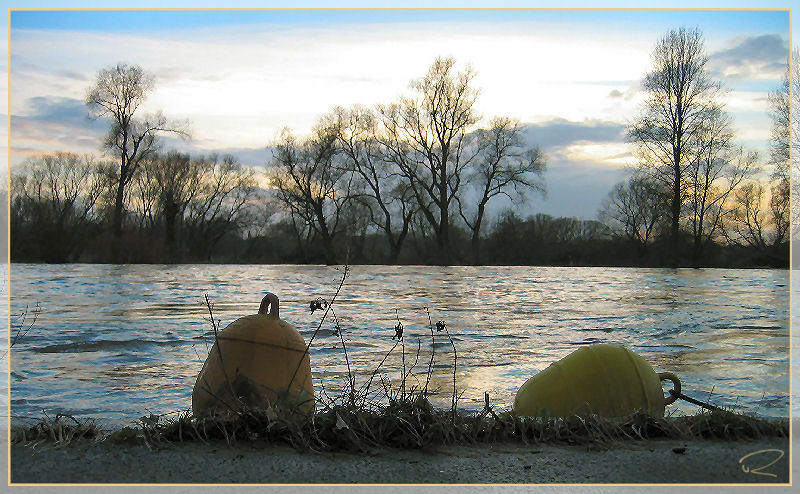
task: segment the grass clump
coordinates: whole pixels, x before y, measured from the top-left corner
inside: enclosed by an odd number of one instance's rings
[[[11,443],[51,443],[56,447],[66,446],[74,441],[84,439],[103,440],[107,434],[98,427],[92,419],[79,420],[71,415],[58,413],[54,418],[46,417],[38,420],[33,425],[12,427],[10,437]]]

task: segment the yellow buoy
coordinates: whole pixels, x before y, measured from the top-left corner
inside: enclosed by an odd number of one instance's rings
[[[578,349],[526,381],[518,391],[515,398],[513,412],[520,416],[542,416],[559,417],[594,414],[606,417],[622,417],[641,410],[656,416],[663,416],[666,405],[673,402],[675,398],[665,399],[660,380],[672,380],[680,392],[679,379],[670,373],[656,374],[651,365],[638,355],[622,346],[607,344],[595,344]]]
[[[277,296],[269,292],[262,300],[258,313],[237,319],[220,332],[197,378],[192,395],[192,409],[195,416],[207,415],[219,412],[236,411],[246,408],[262,408],[280,401],[308,412],[314,410],[314,395],[309,358],[304,340],[297,329],[279,318],[279,302]]]

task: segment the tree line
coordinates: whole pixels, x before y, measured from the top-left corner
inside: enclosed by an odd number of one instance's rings
[[[141,115],[140,107],[154,86],[154,77],[139,67],[121,64],[101,70],[85,99],[90,112],[109,123],[104,157],[60,152],[32,159],[11,173],[11,255],[14,260],[57,262],[288,262],[311,263],[693,265],[788,264],[789,162],[788,78],[771,96],[773,131],[770,164],[775,171],[768,180],[758,179],[758,157],[736,145],[731,120],[721,103],[722,85],[709,77],[700,31],[681,28],[670,32],[655,45],[652,70],[642,82],[647,99],[627,135],[640,164],[628,180],[616,185],[594,221],[537,214],[522,219],[511,209],[489,218],[489,206],[503,196],[518,205],[535,194],[544,194],[545,155],[523,139],[520,122],[503,115],[486,121],[475,110],[479,92],[472,84],[475,73],[469,66],[458,72],[453,58],[437,58],[424,76],[412,82],[408,94],[391,103],[368,107],[335,108],[320,118],[308,136],[298,137],[286,128],[274,144],[274,154],[264,173],[238,163],[232,156],[192,156],[174,151],[159,152],[159,136],[169,133],[189,138],[188,123],[171,121],[160,113]]]
[[[671,31],[658,41],[652,53],[653,71],[647,74],[642,83],[646,98],[638,118],[629,126],[628,137],[640,165],[628,180],[616,185],[601,209],[600,216],[616,233],[636,244],[640,255],[644,257],[654,243],[668,250],[667,264],[701,265],[708,262],[722,246],[730,246],[763,264],[788,266],[790,226],[790,98],[788,69],[781,86],[770,94],[770,108],[773,124],[768,166],[772,171],[767,178],[756,153],[747,151],[736,144],[731,118],[725,111],[721,98],[724,91],[722,84],[710,77],[701,34],[697,29],[683,28]]]
[[[228,156],[215,156],[192,158],[185,154],[170,152],[162,155],[153,153],[124,188],[122,202],[125,206],[125,215],[115,212],[120,180],[113,163],[88,155],[57,153],[32,160],[11,177],[11,204],[10,213],[12,258],[18,260],[39,260],[47,262],[178,262],[185,259],[209,260],[225,235],[235,235],[245,227],[251,213],[248,203],[255,195],[254,173]],[[117,217],[120,221],[118,234],[114,234]]]

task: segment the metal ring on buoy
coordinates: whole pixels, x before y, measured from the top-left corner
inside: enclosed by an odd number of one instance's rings
[[[670,380],[674,385],[674,389],[669,392],[670,396],[666,398],[665,405],[673,404],[678,398],[681,393],[681,384],[679,378],[675,374],[668,372],[658,374],[660,381]]]

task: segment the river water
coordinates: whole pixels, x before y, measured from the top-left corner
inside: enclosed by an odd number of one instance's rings
[[[486,391],[497,410],[510,409],[516,390],[531,376],[584,344],[619,343],[641,354],[658,372],[671,371],[681,378],[685,395],[764,416],[789,416],[789,270],[581,268],[561,267],[479,267],[353,266],[333,306],[357,386],[365,383],[388,353],[377,375],[396,383],[404,368],[402,348],[393,338],[398,318],[404,326],[405,367],[417,362],[406,385],[424,386],[432,352],[434,359],[429,389],[438,391],[433,400],[446,407],[452,398],[454,352],[456,347],[456,387],[462,409],[481,409]],[[38,310],[35,322],[10,350],[11,421],[63,412],[109,424],[128,424],[144,415],[174,413],[190,408],[192,387],[214,337],[203,295],[208,294],[222,327],[241,316],[256,312],[264,292],[272,291],[280,297],[281,317],[295,326],[307,341],[313,336],[324,311],[310,312],[309,302],[319,297],[330,301],[342,277],[342,267],[283,265],[69,265],[12,264],[10,268],[12,339],[26,310],[28,323]],[[348,365],[330,314],[311,344],[312,369],[317,397],[334,396],[347,384]],[[696,413],[697,406],[680,403],[668,407],[668,414]],[[443,319],[448,332],[435,332],[432,342],[428,313],[433,324]]]

